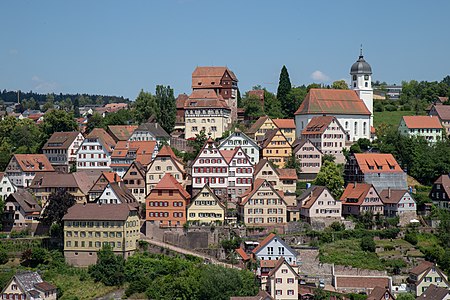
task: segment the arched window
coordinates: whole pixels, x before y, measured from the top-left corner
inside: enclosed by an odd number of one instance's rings
[[[354,82],[353,87],[356,88],[356,83],[355,84]]]
[[[368,87],[368,82],[365,82],[365,87]]]
[[[363,135],[366,135],[366,122],[363,122]]]
[[[348,129],[348,121],[346,121],[345,124],[345,129]]]
[[[357,80],[357,76],[355,75],[353,75],[353,81],[356,81]]]
[[[357,135],[357,122],[354,122],[354,135]]]

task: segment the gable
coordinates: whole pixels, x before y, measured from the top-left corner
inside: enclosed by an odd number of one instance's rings
[[[258,256],[258,254],[267,253],[267,248],[272,246],[275,250],[279,247],[284,247],[285,250],[284,255],[285,257],[290,255],[296,257],[298,253],[294,250],[281,239],[275,235],[276,236],[273,236],[271,240],[257,250],[257,251],[253,253]]]
[[[120,202],[119,198],[109,184],[105,187],[105,188],[102,193],[98,199],[98,201],[103,200],[108,200],[108,203],[110,203],[110,200],[116,200],[118,204]]]
[[[256,179],[259,176],[276,176],[279,181],[279,176],[276,170],[272,164],[267,161],[260,169],[255,175]]]
[[[244,147],[253,147],[259,149],[259,147],[255,141],[247,136],[245,133],[241,132],[235,132],[220,142],[219,146],[218,148],[239,146]],[[246,144],[244,143],[247,142]]]

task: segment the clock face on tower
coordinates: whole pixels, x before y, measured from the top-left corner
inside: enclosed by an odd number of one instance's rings
[[[369,75],[364,75],[364,79],[367,80],[369,80]]]

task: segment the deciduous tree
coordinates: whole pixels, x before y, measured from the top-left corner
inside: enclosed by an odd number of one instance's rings
[[[63,110],[49,110],[44,116],[44,120],[42,124],[43,131],[47,136],[51,136],[55,132],[59,132],[76,131],[78,130],[78,126],[74,119],[72,114],[67,112]]]
[[[48,198],[48,204],[44,212],[42,217],[43,223],[49,226],[56,222],[62,229],[63,225],[62,219],[67,212],[69,208],[73,206],[76,202],[74,196],[65,191],[61,189],[57,191],[50,194]]]
[[[152,94],[148,92],[144,92],[144,90],[141,90],[138,96],[135,101],[134,106],[135,110],[134,108],[135,117],[138,123],[141,123],[146,121],[152,116],[156,116],[160,113],[159,112],[158,106],[155,98]]]
[[[342,167],[339,166],[334,163],[329,161],[325,161],[322,166],[314,182],[315,185],[326,186],[330,191],[334,198],[338,198],[341,196],[343,189],[344,182],[343,173]]]

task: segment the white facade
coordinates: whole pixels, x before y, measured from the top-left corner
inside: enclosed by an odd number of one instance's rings
[[[106,148],[102,143],[100,139],[96,138],[86,138],[83,142],[78,151],[77,158],[77,169],[81,170],[86,169],[90,169],[109,170],[111,162],[111,153],[108,152]]]
[[[43,152],[47,157],[51,164],[56,165],[67,165],[70,163],[75,163],[77,159],[77,152],[84,140],[84,136],[79,132],[77,136],[73,141],[67,149],[43,149]],[[51,145],[48,146],[51,148]]]
[[[201,189],[205,184],[209,183],[209,185],[216,195],[220,195],[225,194],[228,186],[228,165],[224,158],[211,139],[209,139],[192,165],[192,185],[193,189]]]
[[[298,282],[298,275],[292,267],[285,261],[275,270],[269,273],[267,280],[266,287],[272,297],[276,300],[295,300],[299,299],[298,290],[299,285]]]
[[[204,108],[199,107],[194,109],[191,107],[185,107],[185,139],[193,138],[203,130],[206,134],[210,135],[214,139],[222,137],[224,132],[228,129],[231,123],[231,112],[229,108],[218,107]]]
[[[11,194],[17,191],[17,188],[11,181],[8,177],[9,176],[4,175],[0,182],[0,196],[3,201]]]
[[[263,260],[277,260],[281,257],[285,258],[286,262],[293,266],[293,265],[297,265],[297,253],[283,241],[283,240],[276,236],[274,236],[271,240],[260,248],[255,254],[258,259]]]
[[[252,164],[258,164],[260,157],[260,147],[250,138],[242,132],[238,131],[233,133],[228,137],[220,142],[219,150],[234,150],[234,148],[238,146],[242,148],[244,152],[248,155]]]
[[[385,203],[384,210],[385,215],[390,217],[394,216],[398,216],[405,213],[410,212],[415,213],[417,209],[417,205],[415,201],[411,195],[410,196],[409,192],[405,191],[404,195],[401,198],[398,203]]]
[[[370,139],[370,132],[371,116],[367,115],[352,115],[324,114],[327,115],[331,115],[335,116],[344,129],[347,135],[347,139],[352,142],[356,141],[361,138]],[[301,136],[301,133],[313,117],[322,116],[317,114],[308,114],[304,115],[295,115],[296,128],[296,132],[297,136]]]
[[[238,195],[243,194],[247,189],[251,187],[253,179],[254,168],[249,158],[245,153],[242,148],[238,147],[234,155],[229,163],[228,191],[229,197],[234,198]]]

